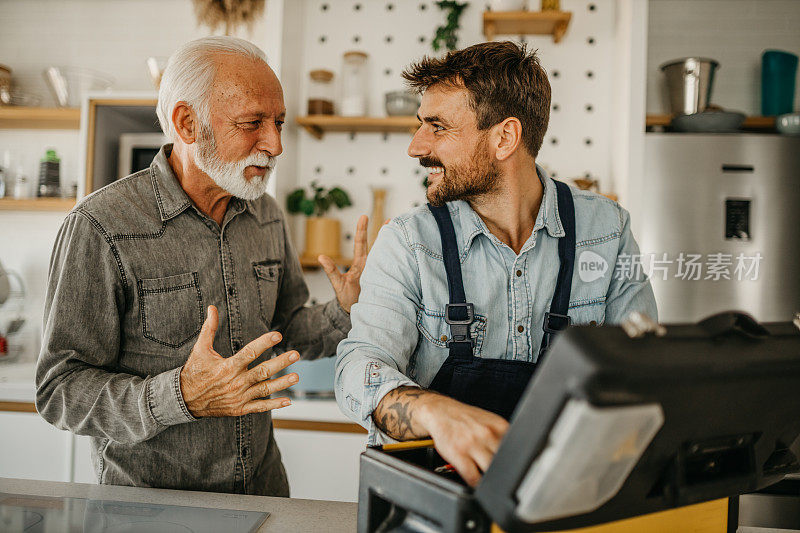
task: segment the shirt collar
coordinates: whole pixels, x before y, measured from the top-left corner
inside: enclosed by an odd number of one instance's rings
[[[558,211],[557,192],[555,184],[552,178],[548,176],[545,170],[537,164],[536,168],[538,177],[543,187],[543,197],[533,230],[534,233],[540,229],[545,228],[551,237],[559,238],[565,235]],[[471,208],[467,202],[460,200],[452,203],[456,213],[460,218],[462,233],[462,253],[469,249],[475,236],[482,233],[491,239],[493,236],[477,213]]]
[[[173,144],[164,144],[151,164],[150,171],[154,192],[162,221],[170,220],[191,206],[191,201],[179,183],[168,160]]]
[[[181,186],[169,162],[168,158],[171,153],[173,144],[165,144],[160,150],[154,159],[150,167],[154,192],[162,221],[170,220],[192,205],[191,200]],[[228,210],[233,210],[235,215],[247,209],[261,225],[276,219],[265,204],[257,200],[253,201],[246,201],[233,196],[228,205]]]

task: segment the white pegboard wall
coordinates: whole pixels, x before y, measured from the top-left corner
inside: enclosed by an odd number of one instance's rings
[[[562,9],[573,13],[569,28],[561,43],[553,43],[552,36],[497,36],[497,40],[508,39],[527,43],[529,48],[537,50],[542,65],[548,73],[552,89],[552,108],[549,128],[537,161],[560,178],[589,175],[600,180],[604,190],[610,187],[613,76],[612,72],[615,50],[615,3],[611,0],[561,0]],[[435,28],[444,23],[444,14],[431,0],[303,0],[303,46],[298,48],[294,60],[301,62],[300,92],[286,95],[288,109],[293,116],[305,115],[309,70],[324,68],[334,71],[338,83],[344,51],[359,50],[369,53],[369,116],[384,116],[384,93],[405,87],[400,74],[406,66],[425,55],[435,54],[430,44]],[[411,137],[407,134],[327,133],[320,141],[300,129],[297,147],[297,186],[304,186],[314,179],[325,185],[342,185],[351,195],[355,206],[335,215],[342,220],[345,234],[351,232],[359,215],[372,213],[371,186],[386,186],[389,190],[386,207],[387,216],[395,216],[425,201],[421,182],[424,177],[417,162],[406,154]],[[462,15],[459,48],[485,41],[482,29],[483,2],[472,2]],[[345,255],[351,254],[351,240],[342,244]],[[296,239],[302,250],[304,236],[297,234]]]

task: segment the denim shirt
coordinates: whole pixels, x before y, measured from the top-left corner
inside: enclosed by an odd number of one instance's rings
[[[361,282],[362,291],[358,303],[351,308],[352,331],[337,349],[335,391],[340,410],[369,431],[369,444],[385,443],[392,440],[375,427],[371,415],[385,394],[400,386],[429,386],[448,354],[446,343],[451,331],[443,316],[449,297],[438,226],[428,208],[423,206],[394,219],[381,230],[369,254]],[[455,229],[467,301],[475,304],[475,321],[472,326],[475,356],[535,362],[542,342],[544,313],[549,310],[559,269],[558,238],[565,234],[557,208],[556,184],[537,166],[544,194],[531,236],[518,254],[492,234],[474,210],[464,200],[447,203]],[[618,256],[638,254],[638,247],[632,235],[627,211],[605,196],[572,188],[576,221],[576,255],[568,314],[574,324],[618,324],[632,311],[642,311],[657,320],[657,309],[650,282],[642,272],[631,269],[623,275],[614,274]]]
[[[221,226],[196,208],[178,182],[167,159],[172,145],[166,145],[147,169],[109,185],[82,200],[65,219],[55,243],[49,271],[42,349],[36,369],[36,405],[41,416],[57,427],[91,437],[94,466],[100,483],[193,490],[289,496],[288,483],[273,434],[270,412],[234,417],[194,419],[181,396],[179,376],[199,333],[208,304],[219,309],[219,323],[213,349],[226,358],[257,337],[274,329],[284,334],[282,343],[264,353],[256,362],[294,348],[305,358],[334,355],[336,346],[349,331],[349,317],[335,301],[307,308],[308,291],[281,212],[274,199],[266,195],[254,202],[231,198]]]

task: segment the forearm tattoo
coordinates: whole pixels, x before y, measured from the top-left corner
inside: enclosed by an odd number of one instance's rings
[[[373,419],[378,428],[393,438],[400,441],[424,438],[429,436],[414,420],[415,413],[419,406],[418,402],[421,397],[432,392],[415,387],[401,386],[387,393],[373,412]]]

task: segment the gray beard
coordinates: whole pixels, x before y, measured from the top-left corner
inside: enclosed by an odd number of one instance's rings
[[[228,162],[221,159],[218,153],[217,146],[211,128],[201,124],[199,137],[196,142],[197,146],[194,153],[194,162],[199,169],[206,174],[220,187],[233,196],[246,200],[256,200],[266,193],[269,179],[276,163],[276,158],[260,153],[248,156],[236,162]],[[267,171],[264,176],[255,176],[249,180],[244,175],[245,168],[252,165],[267,167]]]

